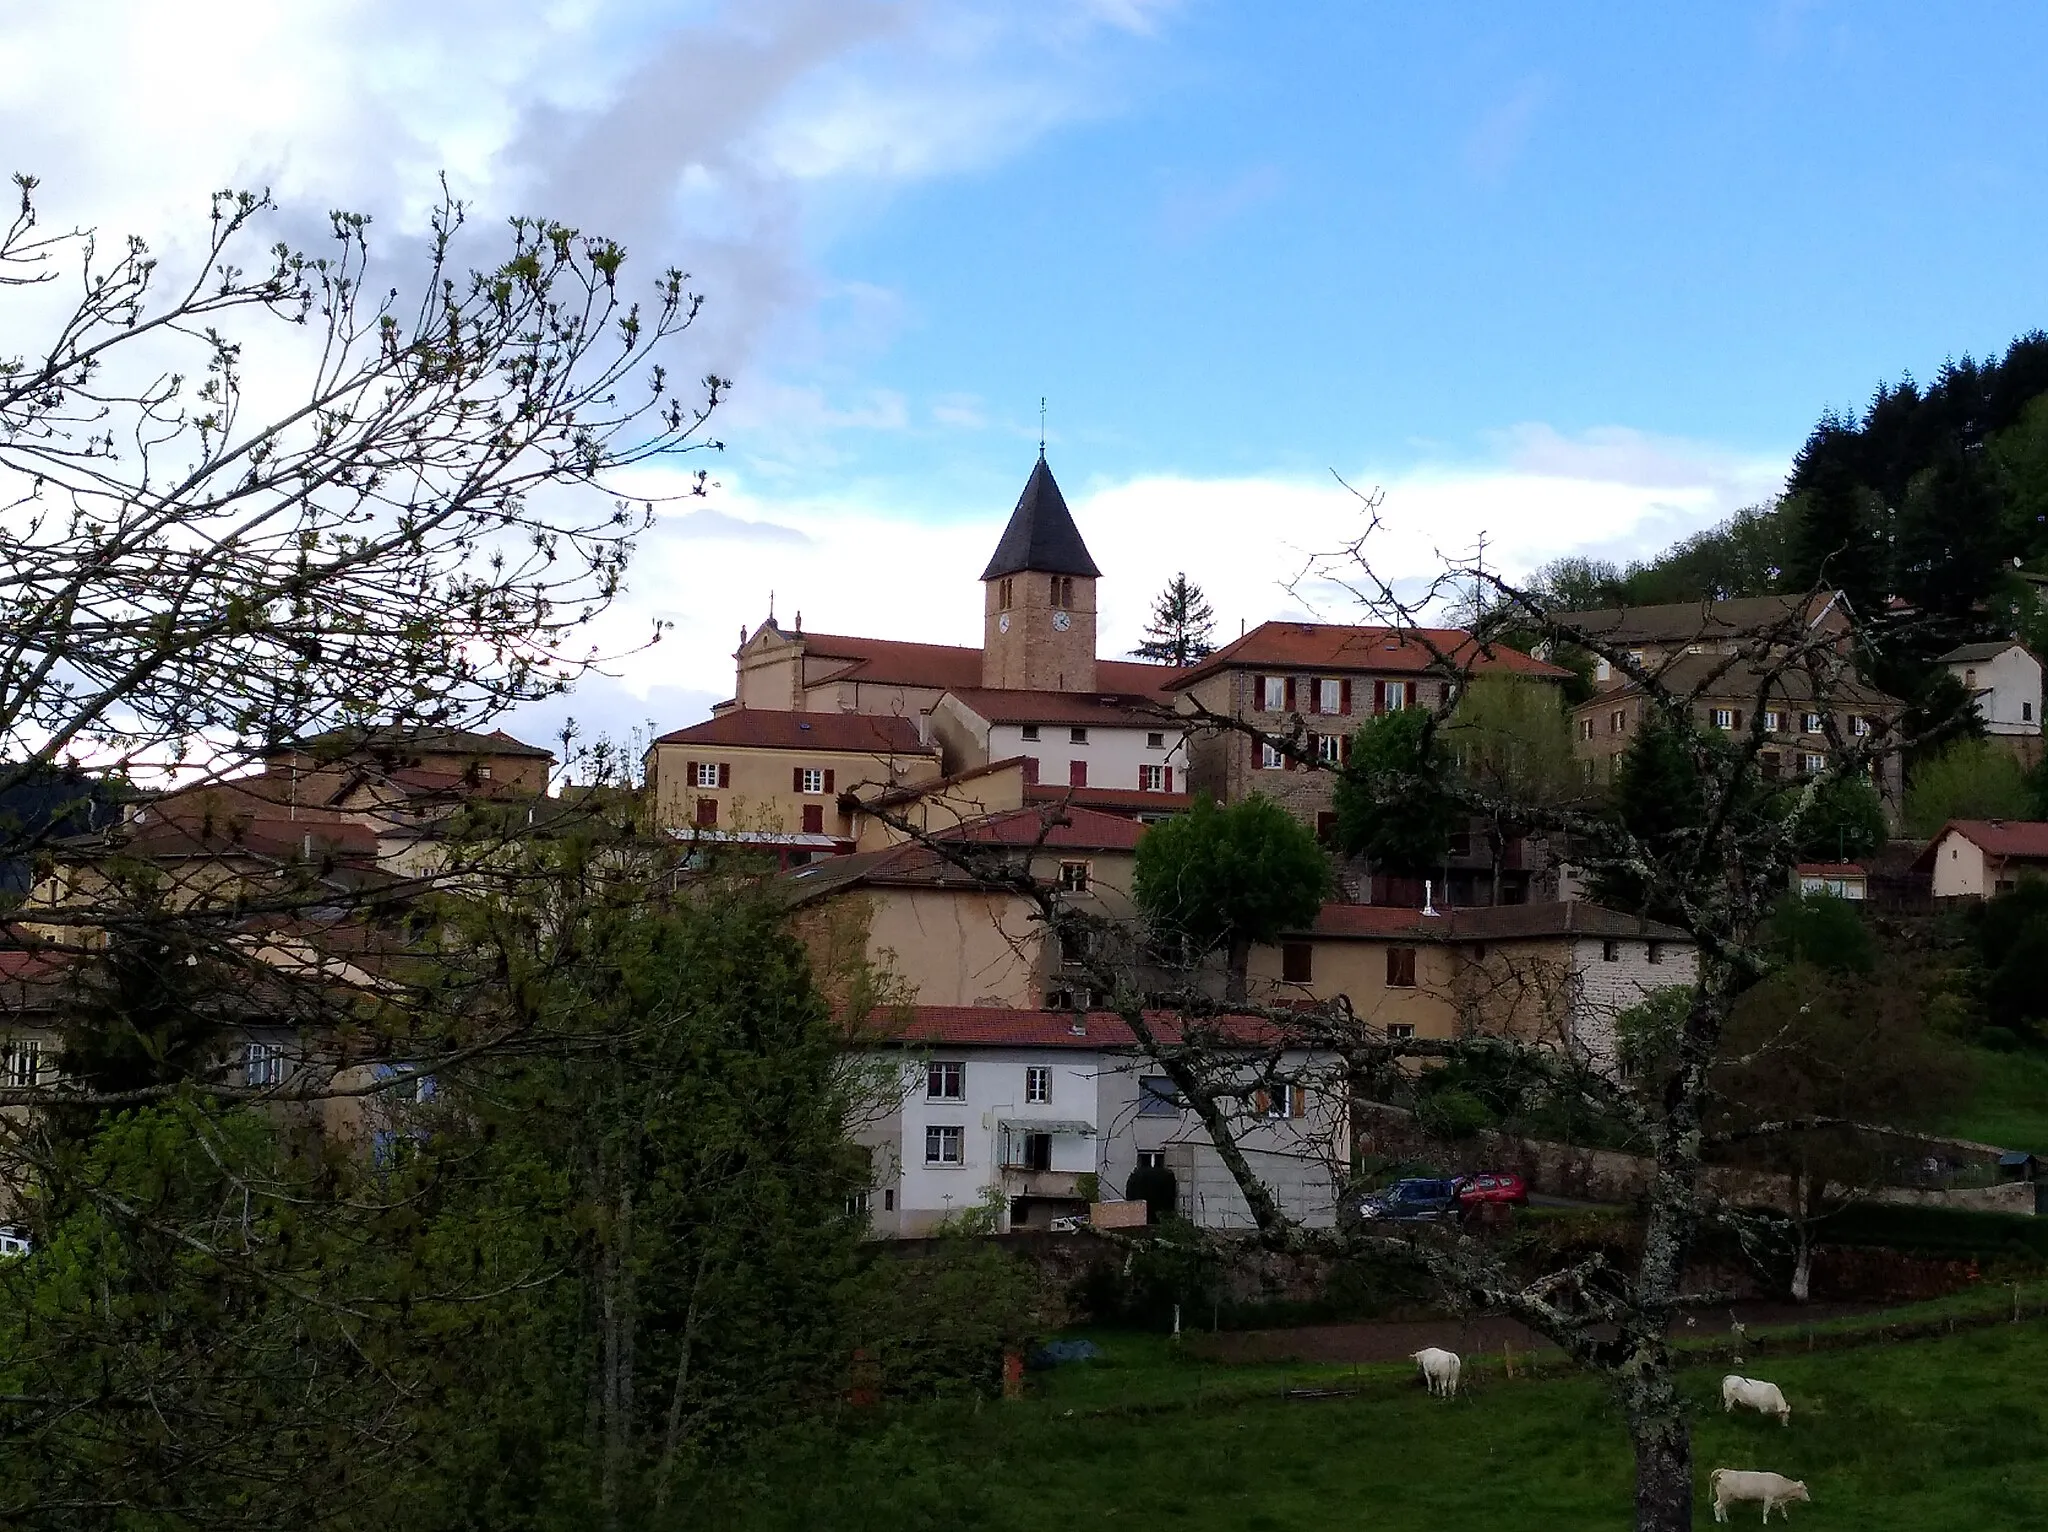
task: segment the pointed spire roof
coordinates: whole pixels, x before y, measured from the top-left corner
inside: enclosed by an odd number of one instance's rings
[[[982,581],[1026,571],[1099,578],[1100,574],[1085,545],[1041,451]]]

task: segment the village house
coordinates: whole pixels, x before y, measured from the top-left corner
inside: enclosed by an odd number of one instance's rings
[[[795,913],[795,926],[825,972],[839,965],[828,953],[860,958],[890,979],[910,1004],[980,1007],[1069,1008],[1090,1004],[1084,974],[1049,939],[1034,902],[1016,890],[988,885],[934,847],[907,841],[891,847],[815,863],[788,874],[779,884]],[[954,826],[940,838],[984,851],[1006,853],[1005,860],[1079,908],[1115,921],[1131,918],[1136,845],[1144,827],[1132,819],[1085,809],[1050,806],[1015,810]]]
[[[1834,592],[1808,595],[1748,597],[1711,602],[1699,601],[1556,613],[1554,621],[1623,654],[1637,667],[1654,670],[1681,656],[1761,654],[1784,651],[1817,635],[1829,643],[1847,641],[1852,625],[1846,601]],[[1591,677],[1596,687],[1625,683],[1626,672],[1596,656]]]
[[[2042,753],[2043,664],[2028,648],[2015,640],[1996,640],[1962,645],[1938,657],[1937,661],[1958,681],[1973,700],[1987,736],[2013,752],[2029,767],[2040,761]]]
[[[883,1107],[857,1134],[872,1156],[874,1183],[867,1210],[874,1230],[884,1236],[918,1237],[973,1209],[989,1209],[999,1230],[1045,1226],[1054,1216],[1086,1214],[1092,1201],[1118,1197],[1139,1165],[1160,1165],[1174,1172],[1181,1213],[1206,1228],[1239,1231],[1253,1226],[1250,1212],[1203,1126],[1118,1017],[1109,1012],[921,1005],[892,1012],[864,1043],[863,1059],[894,1084]],[[1310,1227],[1329,1227],[1349,1170],[1350,1112],[1336,1058],[1278,1046],[1246,1020],[1246,1089],[1228,1100],[1244,1155],[1286,1212]],[[1170,1041],[1172,1020],[1161,1015],[1152,1022]]]
[[[1312,927],[1254,949],[1248,975],[1260,997],[1343,1001],[1362,1021],[1393,1039],[1444,1039],[1487,1033],[1556,1045],[1601,1068],[1615,1063],[1615,1019],[1659,989],[1693,982],[1694,947],[1684,931],[1581,901],[1444,909],[1326,904]]]
[[[1856,741],[1886,730],[1902,711],[1903,703],[1848,676],[1833,680],[1819,699],[1811,675],[1793,668],[1768,679],[1717,654],[1685,655],[1669,660],[1658,681],[1667,693],[1687,698],[1689,710],[1700,727],[1733,737],[1747,735],[1756,725],[1759,711],[1764,742],[1756,760],[1764,780],[1795,780],[1820,774],[1827,768],[1830,747],[1826,732],[1830,717],[1840,737]],[[1611,783],[1617,762],[1642,729],[1649,702],[1640,684],[1617,673],[1614,683],[1572,711],[1574,752],[1591,784]],[[1895,751],[1879,760],[1874,781],[1886,803],[1896,809],[1902,794],[1900,757]]]
[[[861,714],[733,711],[656,738],[644,753],[644,774],[658,824],[713,837],[745,837],[745,844],[777,852],[795,866],[814,856],[853,851],[857,835],[851,801],[865,790],[886,791],[937,781],[941,773],[939,750],[922,740],[916,723],[906,718]]]
[[[1915,872],[1931,879],[1931,892],[1935,899],[1973,898],[1983,899],[2014,890],[2023,876],[2048,877],[2048,823],[2031,821],[1959,820],[1949,822],[1929,843],[1913,865]]]

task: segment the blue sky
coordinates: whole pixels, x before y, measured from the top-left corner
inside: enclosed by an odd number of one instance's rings
[[[172,7],[83,0],[0,15],[0,139],[68,219],[149,232],[172,254],[206,188],[269,183],[292,210],[367,207],[403,244],[442,169],[486,211],[536,207],[620,234],[647,264],[691,268],[711,307],[679,370],[734,378],[712,513],[678,510],[649,541],[611,635],[622,642],[653,616],[677,625],[658,652],[623,661],[570,704],[588,729],[688,723],[729,684],[732,640],[775,600],[816,628],[973,643],[978,631],[976,575],[1028,468],[1046,395],[1053,464],[1105,571],[1105,649],[1133,643],[1147,597],[1177,568],[1209,587],[1228,631],[1285,611],[1346,612],[1283,584],[1306,556],[1355,530],[1355,506],[1330,475],[1386,487],[1385,568],[1412,577],[1478,534],[1512,567],[1567,552],[1640,554],[1769,494],[1821,409],[1859,407],[1876,383],[2047,323],[2048,10],[2018,5],[1437,6],[1218,0],[529,0],[222,2],[202,30]],[[545,734],[562,710],[521,722]]]

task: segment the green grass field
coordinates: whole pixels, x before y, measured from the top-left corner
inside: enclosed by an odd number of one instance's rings
[[[1940,1130],[1959,1137],[2048,1155],[2048,1054],[2034,1052],[2002,1053],[1970,1048],[1969,1053],[1978,1078],[1970,1100],[1940,1122]]]
[[[1505,1381],[1495,1358],[1456,1401],[1429,1400],[1400,1367],[1237,1369],[1183,1362],[1156,1336],[1104,1335],[1105,1361],[1059,1369],[1022,1402],[925,1406],[895,1415],[850,1443],[825,1434],[747,1473],[731,1506],[698,1506],[699,1523],[755,1529],[1011,1529],[1041,1532],[1085,1526],[1220,1529],[1363,1527],[1438,1532],[1621,1528],[1630,1525],[1630,1459],[1620,1417],[1599,1382],[1574,1375]],[[1713,1466],[1770,1468],[1808,1480],[1814,1503],[1793,1508],[1793,1521],[1813,1527],[1884,1528],[1891,1532],[2047,1528],[2048,1321],[2028,1321],[1915,1342],[1764,1356],[1743,1369],[1781,1383],[1795,1410],[1789,1431],[1752,1416],[1724,1417],[1718,1406],[1719,1365],[1688,1372],[1685,1390],[1699,1408],[1695,1437],[1699,1482]],[[1279,1397],[1288,1380],[1359,1388],[1355,1398],[1292,1403]],[[1714,1525],[1702,1491],[1695,1525]]]

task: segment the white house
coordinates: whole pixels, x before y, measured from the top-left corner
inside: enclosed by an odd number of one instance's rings
[[[1027,783],[1066,789],[1113,789],[1121,793],[1176,795],[1187,792],[1187,740],[1161,705],[1137,694],[1076,693],[975,688],[949,690],[936,702],[929,719],[930,736],[943,748],[948,771],[965,771],[1010,758],[1023,759]]]
[[[1915,871],[1929,875],[1934,898],[1985,898],[2014,889],[2022,873],[2048,877],[2048,823],[2025,821],[1956,821],[1946,824],[1915,861]]]
[[[1115,1199],[1140,1163],[1163,1165],[1175,1172],[1182,1214],[1211,1229],[1250,1228],[1250,1211],[1200,1123],[1114,1013],[922,1006],[904,1011],[868,1061],[896,1084],[893,1102],[859,1131],[876,1167],[869,1212],[878,1235],[924,1236],[949,1217],[989,1206],[998,1229],[1043,1227],[1056,1215],[1085,1212],[1089,1198]],[[1288,1214],[1314,1227],[1331,1224],[1349,1159],[1349,1124],[1336,1061],[1296,1050],[1279,1053],[1269,1084],[1258,1088],[1251,1063],[1240,1111],[1240,1146]]]
[[[2013,639],[1963,645],[1940,656],[1938,660],[1974,698],[1988,735],[2039,738],[2042,729],[2043,665],[2029,649]]]

